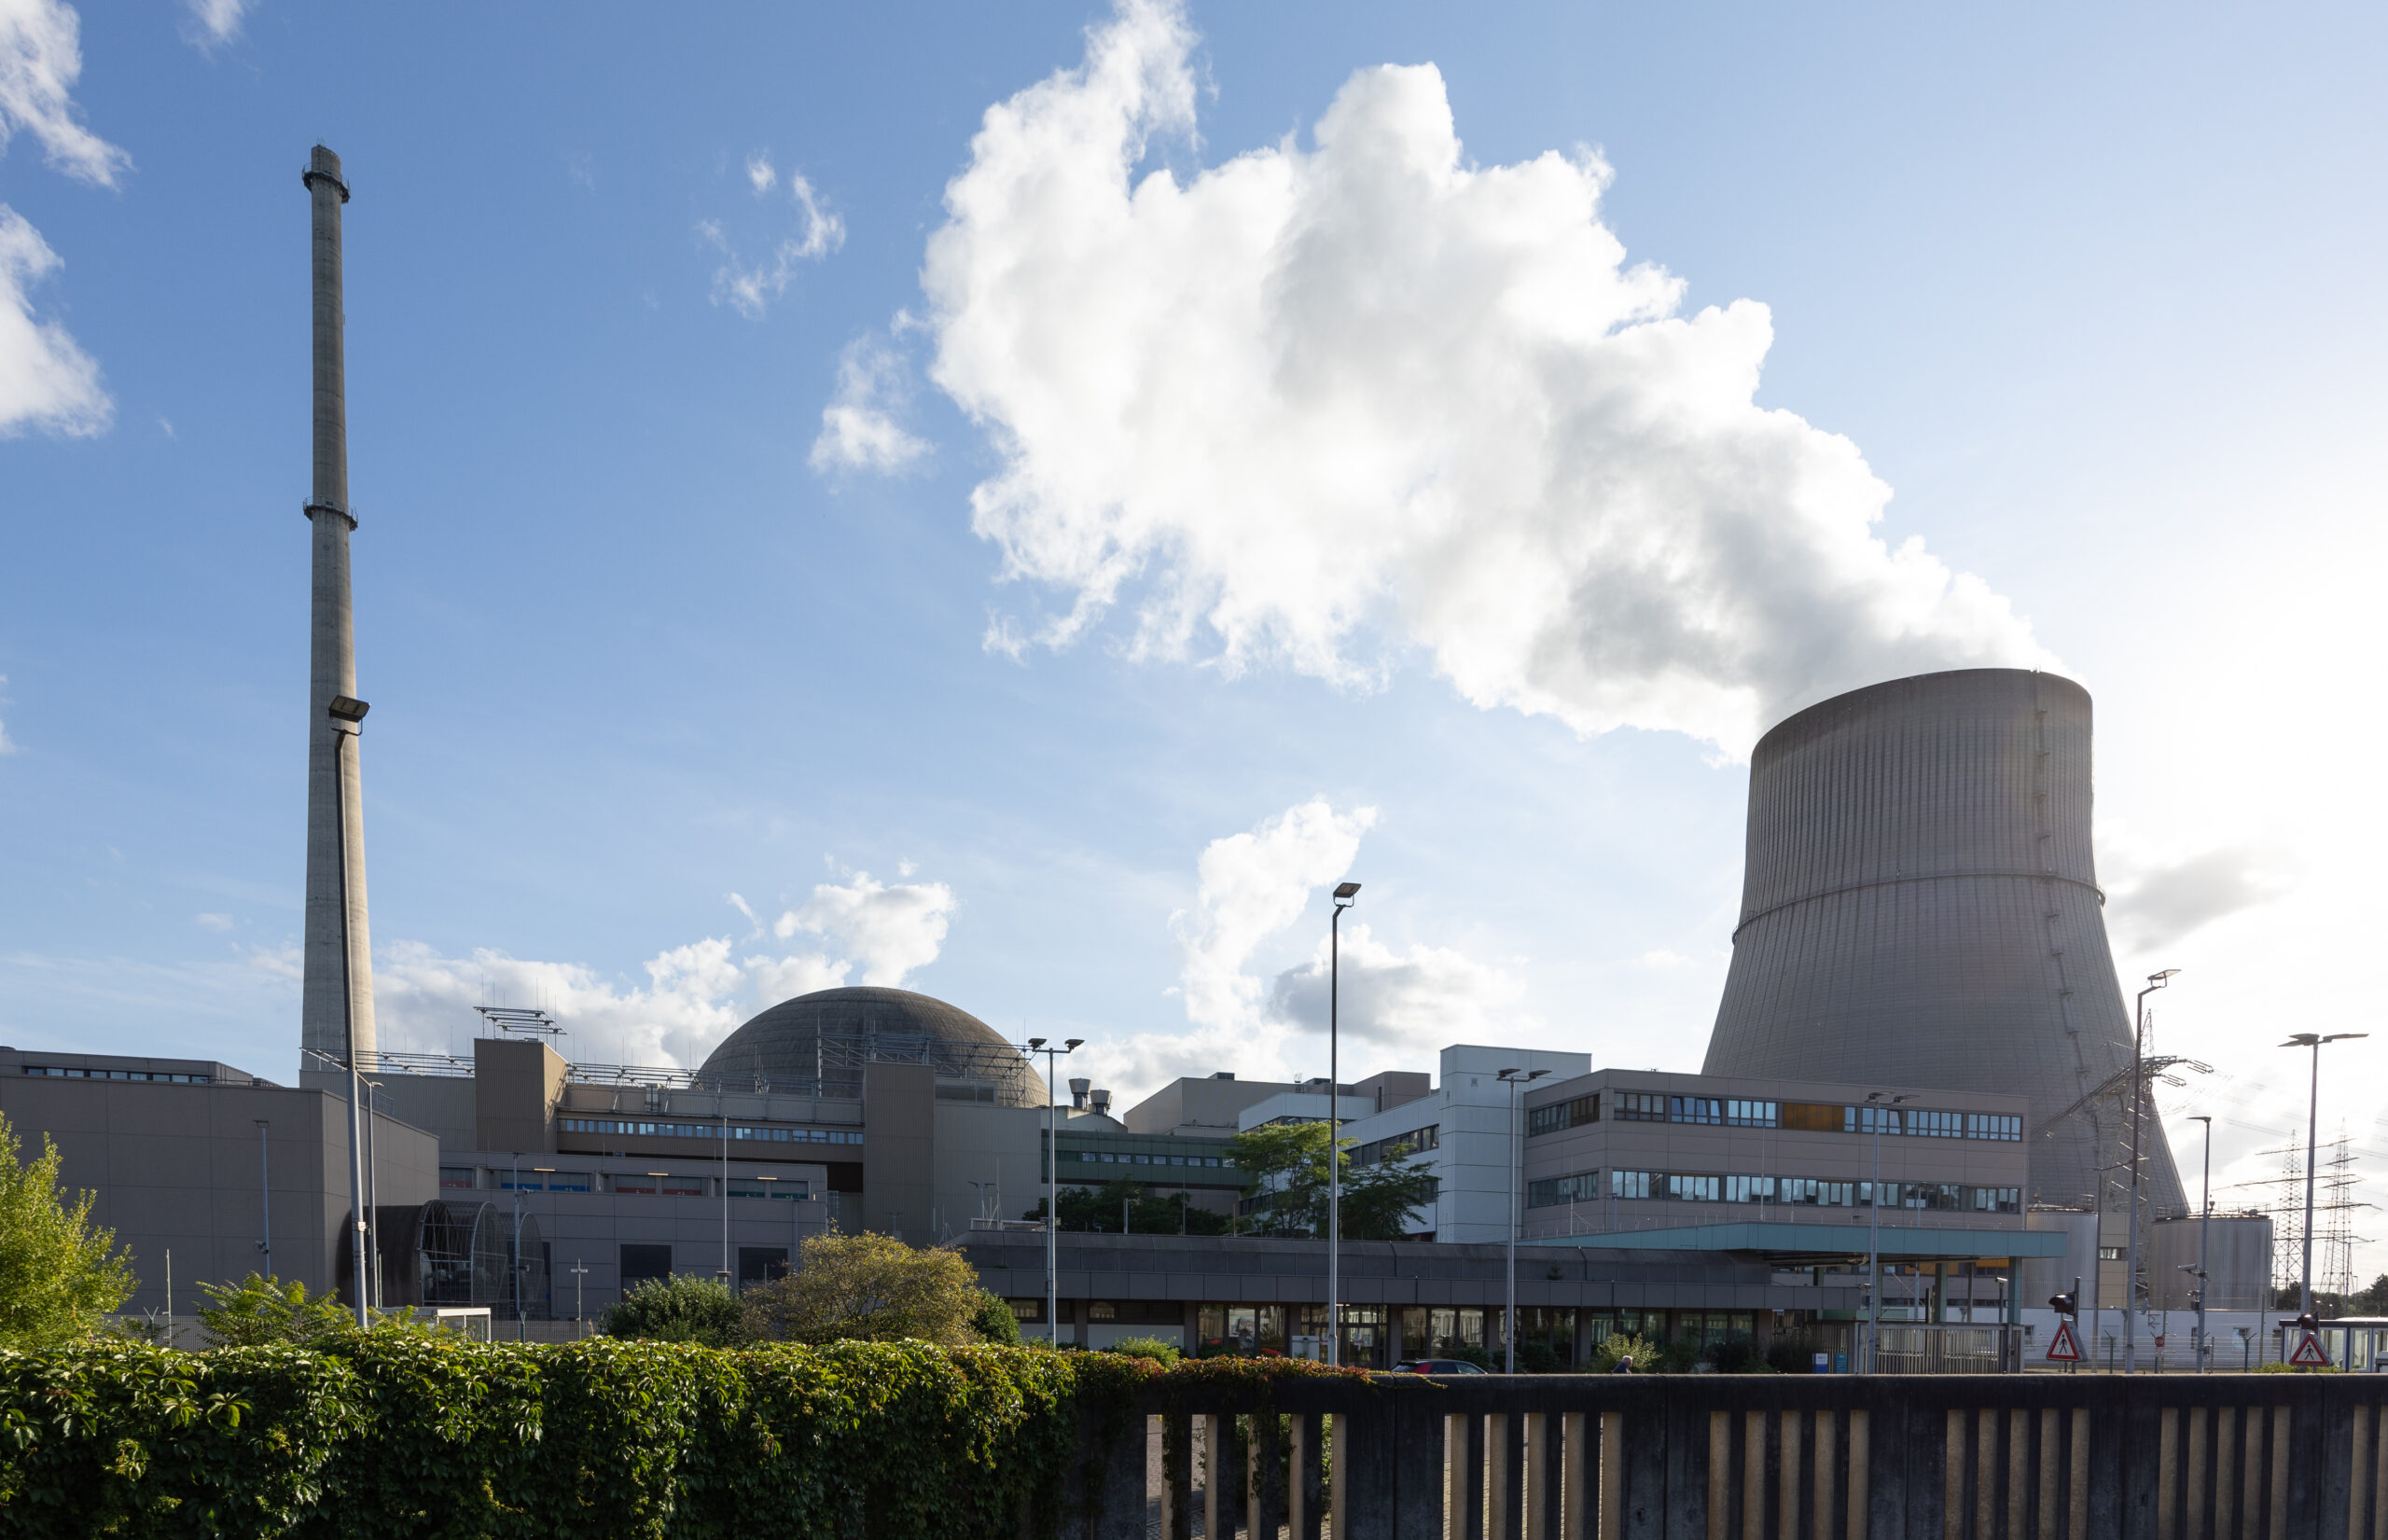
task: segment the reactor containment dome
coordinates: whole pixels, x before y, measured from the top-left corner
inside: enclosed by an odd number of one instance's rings
[[[722,1089],[780,1089],[801,1094],[860,1097],[865,1070],[871,1063],[923,1064],[935,1069],[937,1098],[1019,1107],[1046,1106],[1047,1090],[1021,1051],[977,1017],[934,997],[894,988],[864,986],[817,991],[773,1006],[743,1023],[713,1051],[695,1074],[699,1084]]]
[[[2072,1209],[2120,1208],[2131,1172],[2126,1107],[2133,1034],[2105,933],[2091,846],[2091,698],[2078,684],[2034,670],[1980,669],[1932,673],[1860,688],[1798,712],[1765,734],[1752,754],[1743,900],[1704,1073],[2020,1094],[2030,1100],[2031,1202]],[[2143,1190],[2155,1214],[2183,1212],[2183,1189],[2158,1118],[2143,1130]]]

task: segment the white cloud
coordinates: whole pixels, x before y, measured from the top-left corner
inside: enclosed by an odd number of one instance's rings
[[[2045,659],[2006,601],[1908,541],[1892,549],[1874,532],[1889,494],[1850,441],[1753,400],[1772,329],[1766,307],[1748,300],[1683,317],[1681,280],[1627,257],[1599,214],[1610,169],[1591,151],[1479,167],[1463,153],[1435,67],[1363,69],[1348,80],[1303,148],[1291,138],[1188,176],[1137,170],[1155,140],[1193,141],[1197,95],[1189,25],[1166,0],[1121,0],[1115,19],[1090,32],[1086,61],[989,109],[924,260],[936,382],[988,430],[1004,465],[973,492],[974,528],[1002,549],[1006,575],[1049,587],[1061,612],[989,634],[1066,645],[1116,603],[1134,603],[1140,654],[1210,657],[1229,670],[1268,660],[1346,684],[1381,676],[1389,649],[1415,644],[1471,702],[1555,715],[1585,734],[1627,725],[1684,730],[1739,751],[1783,711],[1850,686],[1929,667]]]
[[[898,470],[926,454],[930,446],[900,426],[894,415],[909,395],[903,360],[893,349],[868,335],[851,341],[840,357],[837,393],[822,413],[822,428],[811,450],[810,464],[816,472],[847,469]]]
[[[100,382],[98,366],[59,324],[36,320],[28,293],[31,284],[60,268],[60,259],[34,228],[7,204],[0,204],[0,437],[14,436],[28,427],[72,437],[93,437],[107,428],[114,407]]]
[[[1453,950],[1415,945],[1401,952],[1377,940],[1368,924],[1347,926],[1340,941],[1339,1033],[1348,1040],[1373,1045],[1416,1061],[1454,1042],[1515,1042],[1539,1028],[1539,1021],[1520,1014],[1524,982],[1505,969],[1478,961]],[[1325,1034],[1328,1024],[1330,955],[1324,937],[1307,963],[1281,972],[1270,986],[1270,1014],[1312,1034]]]
[[[773,928],[784,941],[800,931],[825,936],[835,955],[803,951],[740,957],[730,936],[706,937],[662,951],[644,964],[646,984],[625,986],[582,964],[523,959],[490,948],[451,958],[420,943],[397,942],[380,949],[375,963],[376,1010],[384,1049],[448,1051],[459,1030],[475,1027],[474,1006],[495,1002],[547,1008],[571,1034],[563,1050],[578,1061],[697,1066],[723,1037],[757,1011],[797,995],[842,985],[858,968],[866,983],[896,984],[937,958],[957,901],[945,883],[884,886],[859,871],[847,883],[817,885],[810,901],[782,916]],[[733,893],[728,901],[755,923],[752,907]]]
[[[951,888],[939,882],[881,884],[867,872],[854,872],[847,884],[817,884],[807,903],[783,914],[772,928],[783,940],[801,931],[825,936],[860,964],[864,985],[900,986],[908,974],[935,961],[957,904]]]
[[[212,48],[229,42],[239,34],[246,12],[251,8],[252,0],[185,0],[196,31],[191,35],[192,40],[203,48]]]
[[[1188,1018],[1200,1026],[1242,1033],[1261,1025],[1266,985],[1245,968],[1256,948],[1301,916],[1314,889],[1338,881],[1352,867],[1363,835],[1378,821],[1373,807],[1339,814],[1323,798],[1289,809],[1253,830],[1211,841],[1197,862],[1198,892],[1195,910],[1172,916],[1185,956],[1180,983]]]
[[[766,195],[775,184],[776,173],[767,154],[757,152],[747,159],[745,169],[750,184],[757,197]]]
[[[697,225],[698,234],[725,258],[714,274],[712,298],[716,305],[726,301],[749,319],[761,319],[771,301],[785,292],[801,262],[822,260],[840,247],[846,235],[841,216],[824,208],[812,185],[803,174],[791,173],[787,183],[802,215],[802,234],[781,239],[766,262],[750,267],[738,257],[722,224],[709,219]],[[767,160],[758,156],[747,163],[747,175],[758,194],[769,191],[768,176],[776,176]]]
[[[57,0],[0,0],[0,150],[17,131],[30,132],[42,145],[49,164],[71,176],[98,185],[115,186],[118,171],[130,168],[126,152],[90,133],[81,123],[70,92],[80,73],[79,18],[75,8]]]
[[[230,915],[222,913],[202,912],[194,915],[194,923],[204,929],[219,932],[227,932],[233,928],[234,922]]]
[[[2111,849],[2104,865],[2110,875],[2109,922],[2128,946],[2145,950],[2171,945],[2216,919],[2274,902],[2290,890],[2278,855],[2254,844],[2234,844],[2213,849],[2181,859],[2150,863],[2132,859],[2126,851]]]

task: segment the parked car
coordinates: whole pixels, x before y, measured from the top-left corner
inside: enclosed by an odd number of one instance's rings
[[[1481,1367],[1464,1360],[1452,1359],[1423,1359],[1399,1362],[1395,1367],[1395,1372],[1407,1372],[1423,1375],[1479,1375],[1489,1372]]]

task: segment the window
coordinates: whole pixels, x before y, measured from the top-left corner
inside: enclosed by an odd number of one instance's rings
[[[592,1175],[588,1172],[556,1172],[546,1173],[545,1179],[547,1190],[563,1192],[589,1192],[593,1189]]]
[[[477,1185],[477,1168],[459,1166],[442,1166],[439,1170],[439,1185],[443,1189],[453,1188],[474,1188]]]
[[[1653,1173],[1645,1172],[1613,1171],[1611,1174],[1611,1195],[1620,1199],[1650,1199],[1653,1195],[1654,1184],[1662,1180]]]
[[[619,1275],[622,1289],[626,1292],[638,1283],[652,1279],[669,1278],[672,1271],[672,1248],[667,1244],[624,1244],[619,1247]]]
[[[1729,1126],[1770,1128],[1778,1127],[1778,1104],[1770,1101],[1729,1099],[1726,1103],[1726,1121]]]
[[[1966,1114],[1966,1136],[1975,1139],[2019,1142],[2022,1139],[2021,1126],[2022,1120],[2019,1115]]]
[[[1558,1177],[1534,1180],[1528,1183],[1527,1202],[1528,1207],[1548,1207],[1569,1203],[1580,1200],[1588,1200],[1597,1199],[1601,1193],[1598,1171],[1592,1171]]]
[[[1663,1094],[1645,1092],[1621,1091],[1614,1093],[1612,1117],[1620,1120],[1666,1121],[1668,1115],[1667,1099]]]
[[[1906,1209],[1954,1212],[1965,1206],[1960,1185],[1950,1183],[1909,1183],[1899,1185],[1895,1203]]]
[[[1670,1172],[1664,1179],[1666,1186],[1666,1196],[1679,1201],[1717,1201],[1721,1200],[1721,1176]]]
[[[1778,1201],[1786,1204],[1805,1206],[1852,1207],[1855,1202],[1855,1184],[1808,1178],[1785,1177],[1777,1180]]]
[[[1775,1200],[1776,1178],[1766,1176],[1729,1175],[1725,1178],[1724,1200],[1729,1202],[1750,1203],[1768,1203]]]
[[[662,1122],[612,1118],[565,1117],[558,1119],[559,1131],[572,1133],[655,1137],[697,1138],[718,1141],[724,1132],[720,1124]],[[731,1125],[728,1131],[730,1140],[860,1145],[864,1141],[862,1131],[850,1129],[815,1129]]]
[[[1977,1187],[1967,1189],[1970,1196],[1970,1206],[1975,1212],[2011,1214],[2021,1213],[2020,1187]]]
[[[1911,1136],[1955,1138],[1964,1136],[1965,1114],[1949,1111],[1910,1110],[1908,1115],[1906,1132]]]
[[[1407,1146],[1409,1154],[1415,1155],[1437,1149],[1438,1145],[1438,1126],[1431,1126],[1409,1133],[1374,1141],[1357,1146],[1352,1151],[1351,1161],[1354,1165],[1371,1165],[1384,1160],[1395,1146]]]
[[[1854,1113],[1854,1131],[1869,1134],[1878,1132],[1895,1135],[1904,1131],[1900,1108],[1865,1103],[1851,1110]]]
[[[1528,1109],[1528,1137],[1598,1122],[1600,1118],[1600,1097],[1598,1092]]]
[[[738,1285],[742,1288],[768,1283],[786,1274],[788,1270],[788,1253],[786,1247],[742,1246],[737,1247]]]
[[[2118,1246],[2102,1246],[2097,1249],[2100,1261],[2123,1261],[2123,1248]]]
[[[1852,1109],[1839,1105],[1799,1103],[1783,1103],[1779,1108],[1779,1126],[1784,1129],[1810,1131],[1845,1131],[1853,1125]]]
[[[1724,1121],[1724,1103],[1720,1098],[1671,1097],[1669,1120],[1677,1123],[1721,1125]]]

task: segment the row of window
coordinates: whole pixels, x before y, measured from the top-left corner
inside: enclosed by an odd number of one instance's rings
[[[1351,1163],[1354,1165],[1369,1165],[1381,1162],[1395,1146],[1407,1146],[1409,1154],[1416,1155],[1439,1148],[1438,1125],[1426,1127],[1406,1134],[1373,1141],[1354,1146],[1351,1156]]]
[[[57,1066],[23,1065],[21,1074],[31,1076],[38,1076],[187,1084],[213,1084],[211,1075]]]
[[[1224,1168],[1233,1169],[1233,1160],[1213,1156],[1157,1154],[1063,1149],[1059,1152],[1059,1160],[1064,1163],[1073,1162]]]
[[[663,1173],[617,1173],[601,1177],[588,1172],[515,1172],[509,1168],[492,1170],[493,1185],[497,1190],[587,1193],[597,1191],[642,1195],[708,1196],[715,1194],[711,1177]],[[729,1197],[805,1200],[810,1195],[808,1181],[731,1177]],[[439,1173],[442,1189],[479,1187],[481,1169],[469,1166],[441,1166]]]
[[[558,1119],[558,1128],[564,1132],[719,1140],[724,1132],[720,1124],[637,1121],[625,1119],[566,1117]],[[746,1141],[861,1145],[865,1140],[861,1131],[846,1129],[812,1129],[767,1126],[752,1127],[730,1125],[727,1133],[732,1142]]]
[[[1857,1104],[1844,1105],[1681,1095],[1639,1091],[1610,1091],[1608,1116],[1614,1120],[1847,1132],[2021,1142],[2023,1122],[2020,1116]],[[1527,1132],[1529,1138],[1599,1122],[1603,1117],[1602,1092],[1528,1109]]]
[[[1602,1172],[1592,1171],[1529,1182],[1527,1206],[1548,1207],[1606,1197],[1630,1200],[1852,1208],[1873,1207],[1875,1183],[1793,1177],[1611,1170],[1604,1185]],[[2021,1213],[2021,1188],[1977,1186],[1952,1183],[1885,1183],[1881,1184],[1882,1206],[1924,1211],[2012,1214]]]

